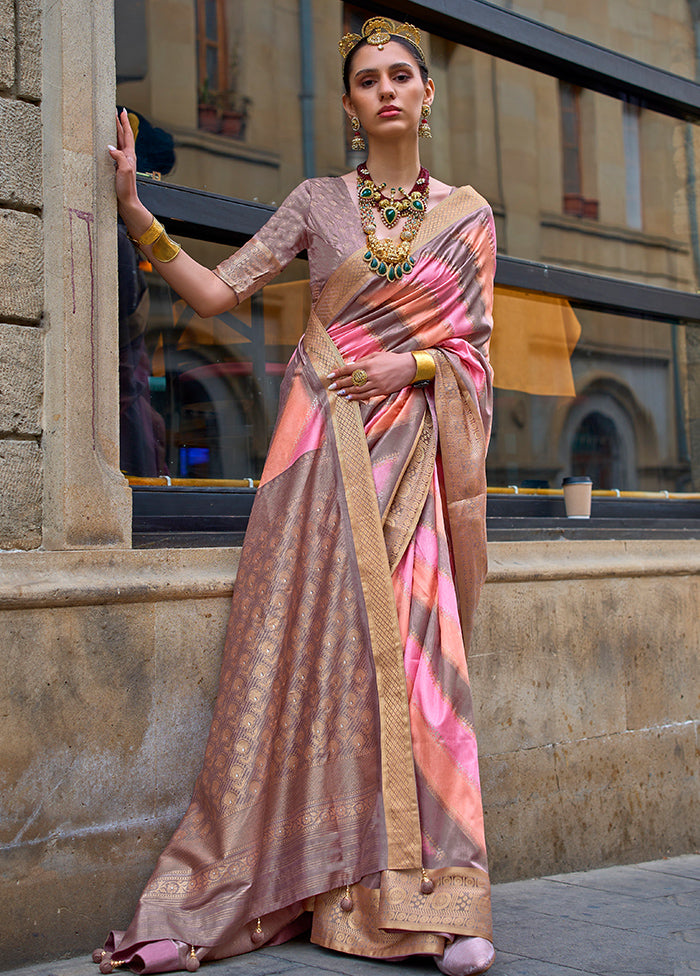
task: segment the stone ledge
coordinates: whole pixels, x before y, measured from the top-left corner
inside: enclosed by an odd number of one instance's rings
[[[598,540],[584,541],[559,540],[548,542],[495,542],[488,545],[489,567],[487,582],[494,583],[575,579],[656,577],[661,576],[687,576],[700,574],[700,545],[697,540]]]
[[[0,552],[0,610],[155,602],[231,596],[240,554],[240,549],[152,550],[42,551],[29,553]]]
[[[0,552],[0,609],[118,604],[206,598],[214,596],[231,597],[241,549],[228,548],[174,549],[127,550]],[[649,542],[645,540],[578,542],[561,540],[554,542],[515,542],[489,544],[490,568],[487,583],[510,583],[573,579],[656,577],[700,575],[700,547],[696,541]]]

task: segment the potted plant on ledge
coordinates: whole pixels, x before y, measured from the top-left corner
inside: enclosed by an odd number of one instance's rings
[[[248,109],[252,100],[246,96],[238,97],[235,92],[229,91],[222,93],[220,100],[220,130],[221,134],[230,138],[240,139],[244,137],[248,114]]]
[[[215,133],[219,131],[220,127],[219,116],[215,98],[209,87],[208,80],[205,79],[199,90],[198,97],[198,127],[202,130]]]

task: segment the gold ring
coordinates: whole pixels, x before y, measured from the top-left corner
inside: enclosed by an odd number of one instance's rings
[[[368,379],[368,375],[364,369],[360,368],[354,370],[352,374],[352,381],[355,386],[361,386],[365,384]]]

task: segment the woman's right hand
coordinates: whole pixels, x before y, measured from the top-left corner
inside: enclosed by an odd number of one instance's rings
[[[139,200],[136,181],[137,163],[134,134],[130,124],[126,108],[116,115],[117,146],[108,146],[108,150],[116,166],[115,177],[115,186],[119,211],[132,237],[138,237],[148,229],[152,220],[152,216]]]

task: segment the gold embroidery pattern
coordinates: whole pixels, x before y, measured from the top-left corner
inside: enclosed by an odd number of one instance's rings
[[[144,903],[199,902],[203,891],[212,889],[208,911],[198,920],[202,928],[215,927],[217,913],[242,912],[249,919],[297,899],[302,877],[308,894],[330,879],[328,851],[342,834],[346,863],[381,862],[370,827],[375,815],[380,772],[377,738],[378,720],[375,683],[366,649],[366,627],[355,589],[355,570],[345,555],[337,496],[329,475],[330,457],[323,462],[313,493],[302,493],[315,459],[309,456],[260,490],[257,515],[241,559],[218,698],[208,748],[192,802],[145,892]],[[258,874],[262,854],[279,867],[275,877]],[[220,908],[214,892],[221,889]]]
[[[456,571],[456,578],[465,648],[469,648],[474,615],[487,568],[485,519],[486,489],[485,461],[486,443],[484,427],[478,407],[463,381],[452,369],[445,356],[438,349],[436,357],[436,401],[446,493]]]
[[[421,838],[402,645],[395,602],[367,444],[358,404],[331,394],[330,405],[347,502],[356,548],[356,555],[363,588],[376,673],[380,715],[382,778],[389,866],[398,868],[415,867],[421,864]],[[305,335],[305,349],[318,376],[325,378],[340,354],[313,311]]]
[[[486,200],[470,185],[457,188],[437,206],[428,212],[417,234],[412,252],[414,252],[438,234],[450,226],[458,219],[464,219],[481,208],[488,205]]]
[[[213,272],[232,288],[241,302],[280,273],[282,269],[280,263],[270,249],[262,242],[253,238],[215,268]]]
[[[409,462],[399,481],[398,487],[384,518],[384,534],[392,575],[400,561],[416,529],[428,495],[432,479],[437,451],[437,443],[431,411],[427,409]]]
[[[359,883],[350,886],[353,909],[349,912],[341,910],[341,902],[345,888],[340,888],[315,898],[312,941],[323,946],[345,952],[376,957],[415,953],[443,954],[444,939],[439,933],[476,936],[492,940],[490,888],[487,876],[479,870],[470,868],[450,868],[426,871],[426,875],[434,883],[434,892],[426,895],[420,891],[421,871],[382,872],[380,888],[370,889]]]

